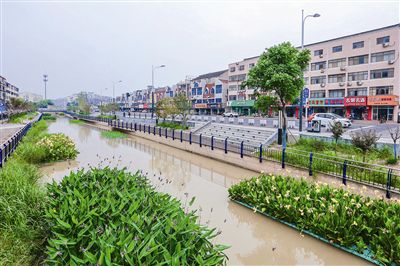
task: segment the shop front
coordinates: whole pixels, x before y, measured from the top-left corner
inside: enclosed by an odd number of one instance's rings
[[[371,112],[371,108],[367,106],[367,97],[365,96],[350,96],[344,98],[344,105],[346,109],[346,117],[351,117],[352,119],[359,120],[364,120],[368,119],[368,112]]]
[[[372,110],[372,112],[369,112],[368,115],[369,120],[378,120],[385,121],[390,120],[388,121],[393,121],[394,117],[393,116],[395,106],[398,106],[399,102],[398,96],[392,95],[379,95],[375,96],[368,96],[367,101],[367,106],[369,106]]]
[[[308,101],[309,110],[308,108],[308,114],[317,113],[334,113],[341,116],[344,116],[344,98],[310,98]]]
[[[221,114],[223,111],[223,107],[221,103],[196,103],[198,104],[194,104],[193,107],[195,110],[196,114],[205,115],[210,115]]]
[[[240,115],[250,115],[254,113],[255,112],[254,107],[255,100],[233,100],[235,101],[230,101],[228,102],[228,106],[231,107],[231,108],[233,112],[237,112]]]

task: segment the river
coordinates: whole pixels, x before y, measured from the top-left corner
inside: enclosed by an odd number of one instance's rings
[[[222,231],[220,235],[215,239],[216,243],[226,244],[231,246],[226,252],[229,258],[228,265],[364,265],[368,263],[354,256],[344,252],[311,237],[302,235],[297,231],[229,201],[227,190],[230,186],[244,178],[257,175],[257,173],[180,150],[137,137],[130,137],[123,139],[106,139],[101,136],[101,130],[92,125],[69,124],[68,118],[58,118],[56,122],[50,123],[49,133],[57,133],[61,132],[71,137],[75,142],[80,153],[75,161],[56,163],[47,165],[41,168],[43,175],[42,183],[49,182],[53,179],[59,181],[72,170],[94,166],[109,166],[126,167],[128,171],[143,171],[159,191],[168,193],[184,202],[187,198],[196,197],[194,208],[198,208],[201,222]]]

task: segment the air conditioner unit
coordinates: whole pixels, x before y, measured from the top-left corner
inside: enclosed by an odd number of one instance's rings
[[[352,82],[349,82],[348,81],[347,86],[352,86]]]
[[[322,58],[323,58],[323,54],[320,54],[319,57]]]
[[[340,82],[339,85],[340,86],[344,86],[346,84],[344,82]]]
[[[389,64],[391,65],[395,63],[395,60],[389,60],[388,63]]]
[[[389,45],[389,43],[387,41],[386,43],[382,43],[383,48],[384,47],[388,47]]]
[[[320,69],[320,72],[323,73],[326,71],[324,69]]]
[[[364,83],[361,81],[357,81],[357,85],[362,85]]]
[[[320,85],[321,87],[325,87],[325,83],[321,83]]]
[[[345,66],[341,66],[340,69],[341,71],[345,71],[346,69],[346,67]]]

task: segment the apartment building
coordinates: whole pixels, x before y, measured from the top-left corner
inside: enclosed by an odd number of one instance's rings
[[[399,49],[400,35],[400,24],[394,25],[325,41],[304,46],[311,51],[311,62],[304,73],[305,85],[310,91],[308,102],[309,113],[318,112],[330,112],[345,116],[351,116],[355,119],[380,120],[397,120],[399,109],[400,81],[399,77],[400,73]]]
[[[197,77],[193,79],[190,86],[191,88],[190,98],[192,102],[192,106],[196,113],[201,114],[217,114],[223,112],[226,106],[227,99],[228,77],[228,72],[229,71],[225,70],[204,74]]]
[[[43,96],[39,94],[28,92],[21,92],[18,96],[28,102],[38,102],[43,100]]]
[[[18,88],[7,81],[5,77],[0,76],[0,102],[5,103],[8,101],[10,100],[8,99],[19,97],[19,88]]]
[[[257,57],[246,58],[239,62],[232,63],[228,65],[228,97],[227,108],[228,110],[238,112],[239,114],[243,114],[247,115],[254,112],[253,108],[255,100],[254,89],[250,88],[244,88],[241,86],[242,82],[246,80],[249,70],[254,67],[258,60],[260,56],[255,56]]]

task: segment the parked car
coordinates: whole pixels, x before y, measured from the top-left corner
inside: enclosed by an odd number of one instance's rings
[[[336,114],[330,113],[315,113],[311,121],[320,121],[322,127],[323,126],[328,126],[332,125],[337,122],[340,122],[342,125],[342,127],[350,127],[352,124],[350,120],[346,118],[340,116]]]
[[[223,115],[223,117],[237,117],[240,115],[238,113],[234,112],[225,112]]]

